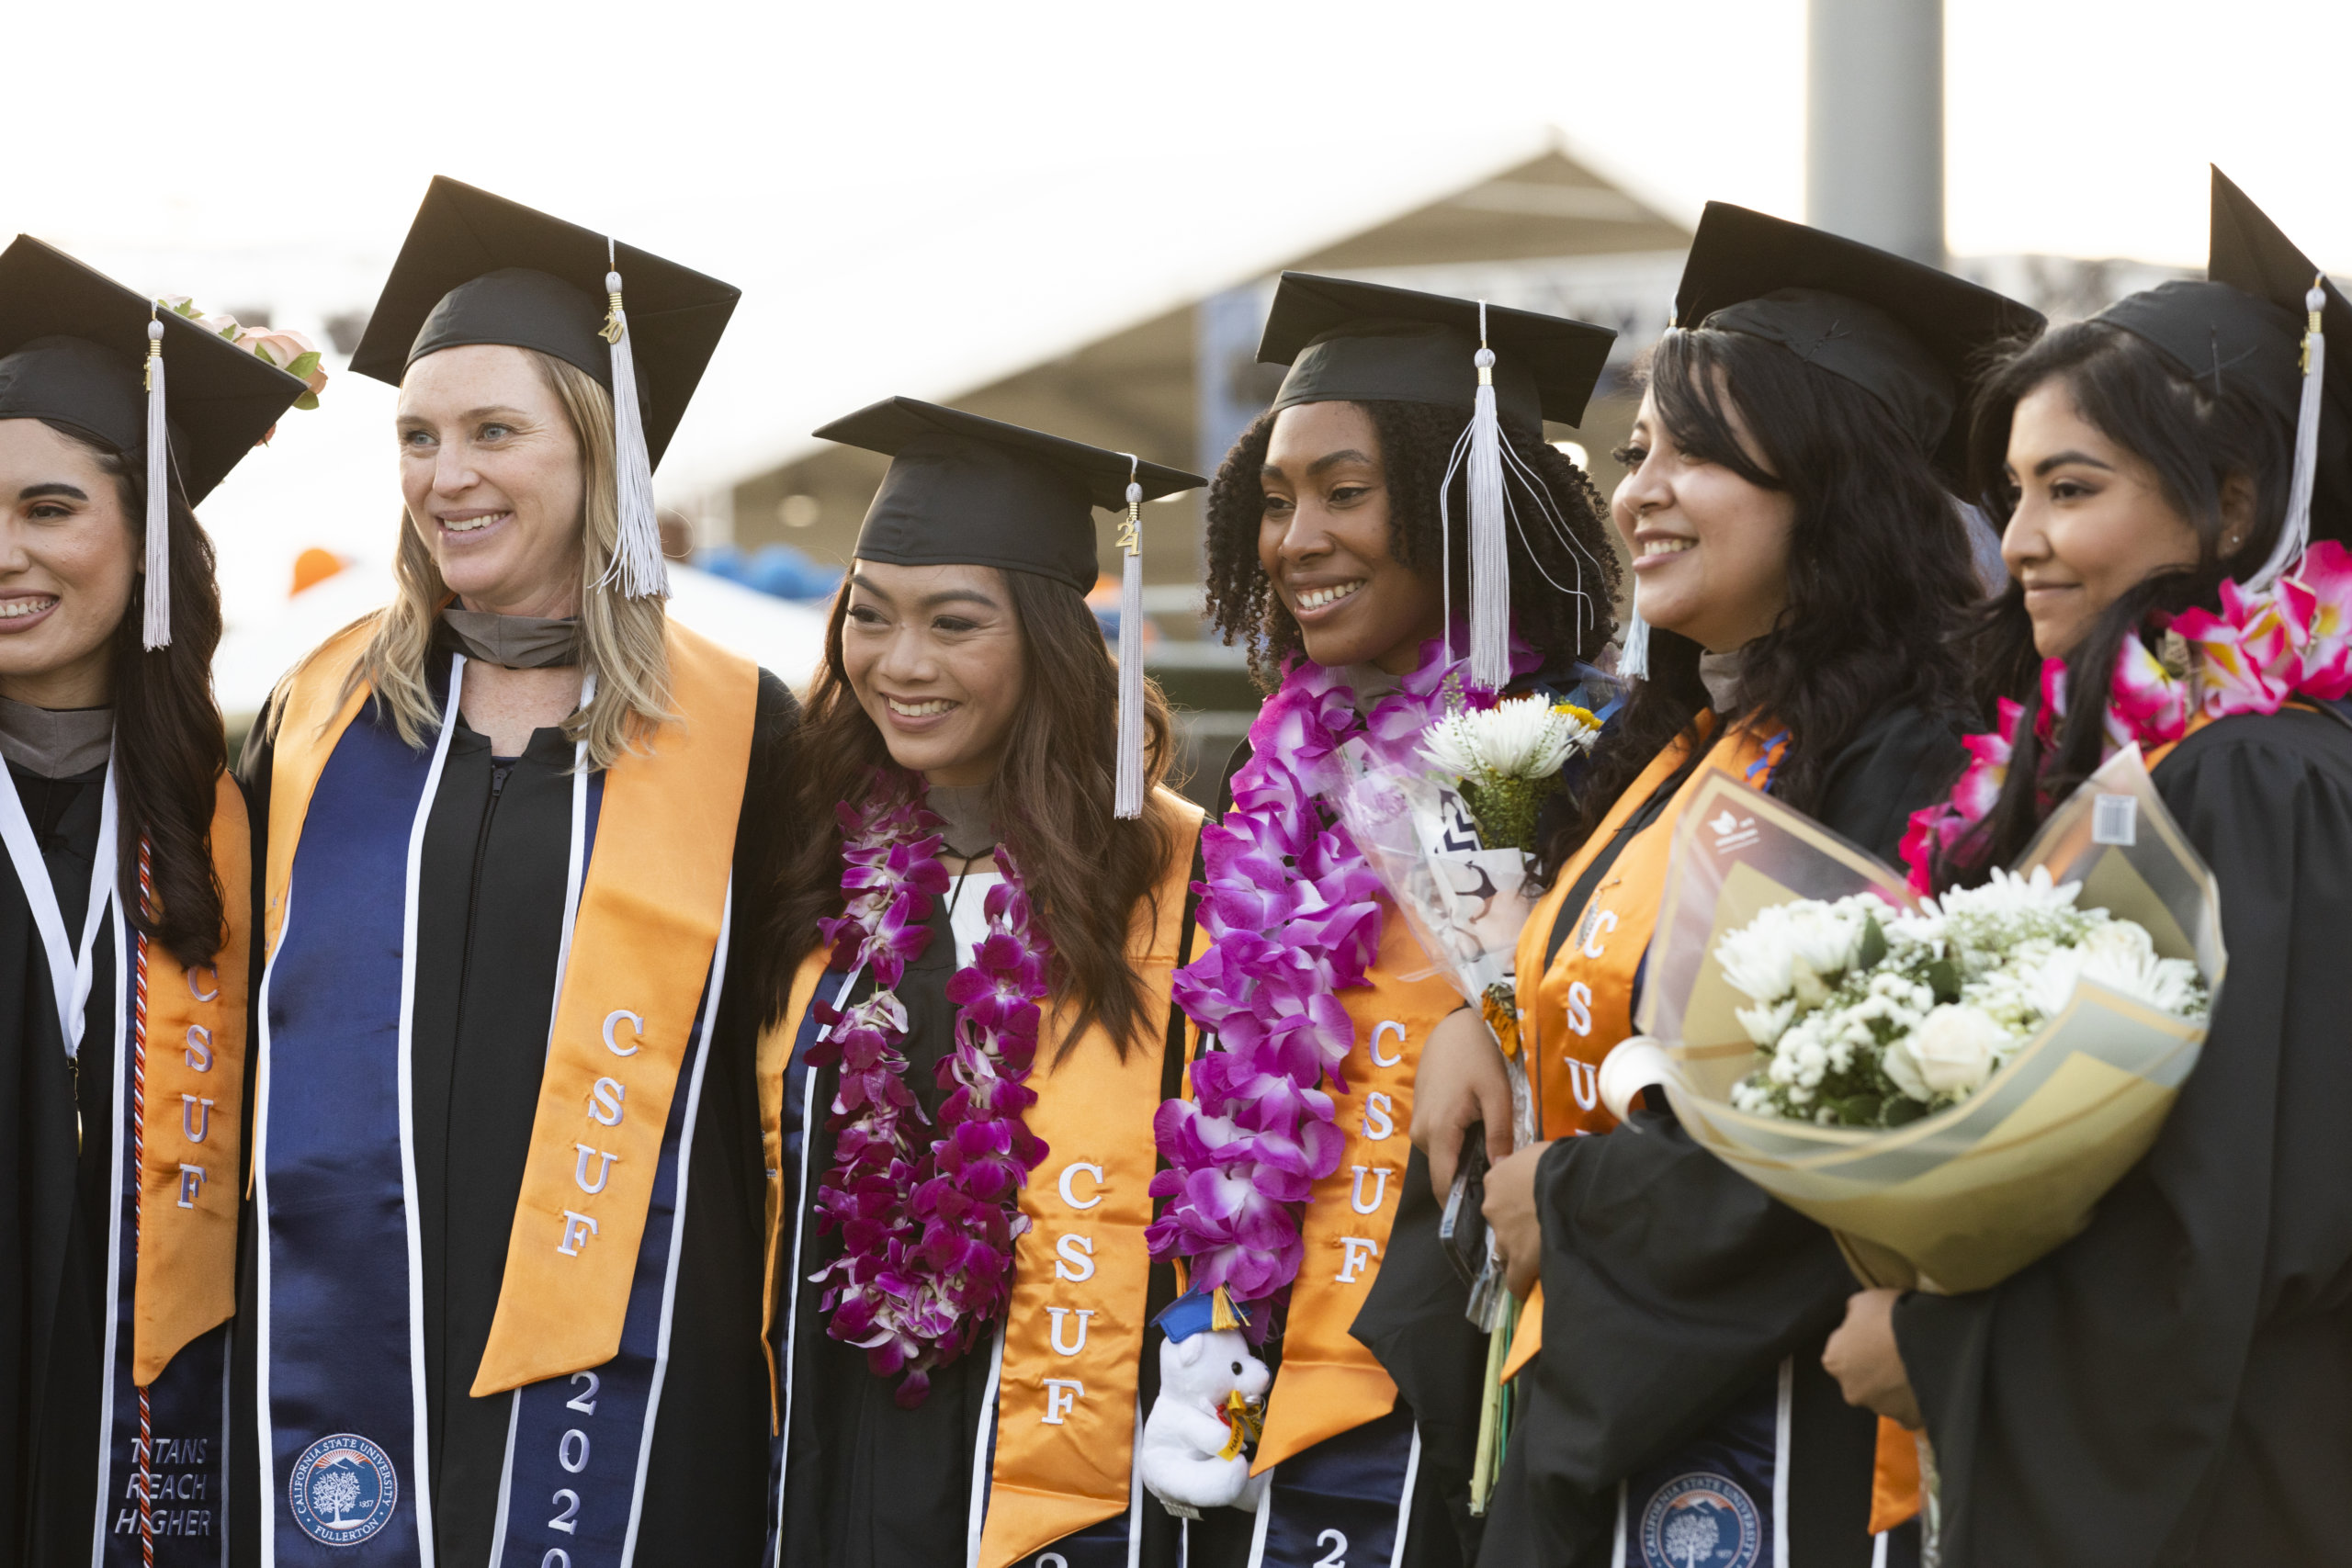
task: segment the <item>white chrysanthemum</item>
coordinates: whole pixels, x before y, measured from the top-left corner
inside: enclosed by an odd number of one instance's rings
[[[1503,700],[1488,710],[1454,710],[1430,726],[1424,733],[1423,755],[1439,767],[1467,780],[1488,782],[1510,778],[1538,780],[1555,774],[1570,755],[1591,745],[1599,731],[1579,710],[1554,705],[1539,694]]]
[[[2054,1016],[2068,1005],[2081,979],[2089,979],[2177,1016],[2200,1016],[2206,1004],[2196,966],[2187,960],[2158,957],[2145,930],[2131,920],[2110,919],[2093,928],[2076,946],[2054,950],[2019,981],[2044,1016]]]
[[[1761,1049],[1771,1049],[1793,1019],[1797,1004],[1793,998],[1785,998],[1775,1003],[1760,1003],[1751,1008],[1736,1010],[1736,1017],[1753,1043]]]

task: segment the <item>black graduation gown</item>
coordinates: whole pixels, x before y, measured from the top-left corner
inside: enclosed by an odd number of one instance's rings
[[[102,1385],[107,1245],[113,1201],[109,1152],[114,1067],[115,957],[110,921],[101,927],[77,1075],[64,1053],[48,964],[27,896],[9,863],[0,856],[0,1081],[11,1086],[9,1115],[0,1121],[0,1169],[9,1173],[11,1190],[0,1205],[0,1557],[31,1565],[86,1562],[91,1550]],[[78,952],[99,832],[105,768],[51,781],[11,762],[9,772],[41,850],[71,942]],[[88,1146],[76,1149],[76,1085]]]
[[[2339,715],[2291,711],[2222,719],[2188,739],[2154,771],[2157,790],[2218,880],[2229,966],[2203,1054],[2149,1155],[2103,1200],[2087,1231],[1994,1290],[1951,1298],[1905,1295],[1895,1311],[1896,1336],[1943,1473],[1946,1562],[1955,1568],[2030,1568],[2037,1564],[2316,1564],[2352,1562],[2340,1504],[2352,1465],[2352,1049],[2347,1051],[2346,939],[2352,931],[2352,731]]]
[[[1768,1195],[1694,1143],[1665,1109],[1639,1109],[1617,1133],[1555,1141],[1538,1164],[1535,1197],[1544,1220],[1544,1350],[1518,1380],[1521,1403],[1490,1509],[1479,1562],[1511,1568],[1605,1565],[1611,1560],[1619,1482],[1670,1457],[1736,1405],[1772,1398],[1781,1361],[1792,1359],[1788,1525],[1795,1568],[1866,1568],[1875,1549],[1868,1531],[1876,1417],[1846,1405],[1819,1359],[1856,1283],[1828,1232]],[[1894,861],[1910,813],[1943,795],[1966,760],[1953,724],[1908,707],[1883,715],[1838,756],[1817,818],[1873,852]],[[1554,953],[1581,908],[1570,908],[1546,950]],[[1644,825],[1666,806],[1665,790],[1634,821]]]
[[[535,731],[522,757],[503,763],[463,720],[452,738],[425,833],[421,869],[412,1070],[436,1561],[441,1568],[483,1568],[490,1559],[508,1432],[510,1397],[469,1395],[495,1313],[536,1111],[555,991],[568,874],[573,746],[557,728]],[[694,1144],[675,1316],[635,1561],[642,1568],[752,1562],[759,1549],[769,1406],[760,1335],[765,1175],[753,1058],[762,1005],[741,992],[752,957],[741,942],[730,949]],[[749,772],[734,853],[735,933],[762,930],[756,904],[775,884],[797,702],[779,680],[762,671]],[[252,1340],[243,1337],[232,1369],[232,1543],[238,1563],[260,1561]],[[272,750],[257,724],[242,766],[254,808],[255,908],[263,908]],[[248,1201],[240,1245],[240,1300],[254,1299],[255,1227]]]
[[[797,1184],[800,1137],[814,1140],[808,1151],[808,1188],[791,1193],[801,1239],[798,1279],[784,1281],[797,1300],[781,1554],[785,1568],[956,1568],[967,1556],[977,1444],[986,1404],[993,1337],[985,1335],[970,1352],[932,1373],[928,1396],[912,1411],[896,1404],[899,1379],[874,1376],[864,1350],[829,1337],[822,1303],[825,1288],[808,1278],[842,1253],[839,1232],[820,1235],[814,1190],[832,1162],[836,1139],[826,1122],[839,1083],[839,1066],[807,1067],[805,1029],[788,1070],[787,1179]],[[944,990],[959,964],[950,922],[954,891],[934,900],[928,923],[933,938],[897,987],[909,1020],[906,1082],[927,1117],[934,1117],[944,1096],[935,1078],[936,1064],[950,1052],[956,1011]],[[1177,1561],[1173,1520],[1147,1495],[1143,1562],[1170,1568]],[[1146,1411],[1158,1391],[1157,1336],[1148,1333],[1138,1386]],[[1154,1314],[1173,1297],[1172,1271],[1155,1264],[1147,1303]],[[786,1231],[781,1269],[791,1270],[793,1231]],[[1165,1045],[1181,1064],[1182,1036],[1172,1029]],[[871,976],[858,981],[853,998],[872,995]],[[841,979],[832,975],[819,988],[829,998]],[[786,1326],[781,1312],[775,1333],[780,1356]]]

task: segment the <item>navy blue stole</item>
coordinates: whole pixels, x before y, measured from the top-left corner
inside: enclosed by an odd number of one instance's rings
[[[453,724],[464,661],[455,659],[443,724],[429,754],[408,748],[368,704],[340,736],[311,795],[280,915],[281,931],[256,1002],[262,1020],[255,1117],[255,1209],[263,1227],[255,1316],[265,1549],[281,1568],[364,1562],[428,1567],[435,1560],[412,1114],[410,1067],[418,863]],[[633,1556],[671,1328],[687,1168],[729,933],[723,924],[667,1125],[617,1355],[608,1363],[514,1391],[492,1561],[526,1568],[625,1568]],[[566,942],[594,842],[603,777],[578,774]]]
[[[1327,1438],[1280,1462],[1271,1472],[1258,1508],[1250,1568],[1388,1568],[1410,1526],[1410,1511],[1419,1457],[1419,1435],[1409,1411],[1399,1405],[1384,1417]]]
[[[1621,1486],[1614,1562],[1632,1568],[1788,1568],[1785,1515],[1793,1368],[1784,1360],[1776,1374],[1742,1396],[1698,1438],[1664,1461],[1631,1476]]]

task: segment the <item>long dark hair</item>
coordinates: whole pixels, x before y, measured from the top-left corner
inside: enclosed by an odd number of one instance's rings
[[[1596,654],[1614,633],[1610,610],[1621,571],[1607,532],[1605,505],[1584,471],[1560,451],[1523,430],[1505,423],[1502,433],[1513,454],[1540,478],[1583,555],[1560,539],[1549,525],[1525,513],[1510,539],[1512,617],[1517,634],[1550,659]],[[1261,477],[1276,413],[1270,410],[1250,426],[1220,464],[1207,505],[1207,602],[1210,620],[1227,641],[1244,644],[1259,683],[1272,689],[1288,655],[1303,650],[1302,636],[1260,564],[1257,538],[1265,503]],[[1429,404],[1375,401],[1360,404],[1374,424],[1388,496],[1391,556],[1411,570],[1437,577],[1444,569],[1439,499],[1451,456],[1465,423],[1459,411]],[[1467,605],[1469,552],[1466,476],[1456,473],[1451,489],[1452,579],[1457,611]],[[1580,585],[1586,598],[1581,605],[1565,591]]]
[[[1816,809],[1836,756],[1877,716],[1900,705],[1962,713],[1966,690],[1962,660],[1951,641],[1978,590],[1962,516],[1915,442],[1869,392],[1753,335],[1704,328],[1668,333],[1649,354],[1643,371],[1668,433],[1687,456],[1723,466],[1751,484],[1787,494],[1793,503],[1786,604],[1774,628],[1747,646],[1740,671],[1739,713],[1766,716],[1789,737],[1772,790],[1801,811]],[[1710,701],[1698,674],[1702,649],[1690,638],[1653,627],[1647,679],[1634,683],[1624,712],[1595,754],[1577,815],[1555,831],[1544,852],[1544,875],[1557,874],[1637,775],[1679,736],[1694,741],[1684,768],[1697,765],[1697,718]],[[1751,458],[1736,434],[1744,426],[1762,459]]]
[[[127,921],[191,967],[212,960],[225,942],[224,897],[213,863],[210,838],[218,783],[227,765],[224,728],[212,690],[210,668],[223,628],[213,546],[175,485],[167,502],[172,639],[164,649],[145,649],[141,634],[146,582],[141,575],[112,637],[111,672],[115,733],[112,770],[119,812],[119,894]],[[90,452],[115,484],[136,539],[145,514],[144,468],[71,428],[43,422]],[[149,845],[157,908],[150,916],[140,897],[139,850],[142,838]]]
[[[1110,1034],[1123,1060],[1133,1043],[1155,1036],[1163,1021],[1147,1016],[1143,989],[1127,959],[1128,936],[1139,919],[1158,919],[1158,885],[1178,843],[1172,807],[1150,789],[1164,776],[1171,755],[1169,713],[1156,683],[1146,682],[1146,807],[1139,820],[1114,818],[1117,671],[1096,619],[1074,589],[1035,573],[1003,570],[1026,660],[1025,694],[989,793],[991,819],[1020,866],[1023,882],[1052,948],[1053,1001],[1078,1009],[1062,1052],[1098,1022]],[[842,844],[835,803],[863,800],[876,769],[905,788],[913,785],[890,761],[886,741],[860,705],[846,673],[842,643],[852,586],[845,581],[831,606],[824,662],[811,685],[796,746],[801,766],[790,811],[798,822],[825,824],[787,859],[763,950],[774,955],[777,968],[760,982],[772,1021],[781,1015],[794,971],[818,943],[817,922],[841,910]]]
[[[2053,379],[2065,385],[2082,419],[2150,466],[2164,499],[2195,528],[2200,544],[2196,564],[2153,572],[2106,607],[2065,660],[2068,692],[2089,694],[2071,702],[2047,749],[2037,739],[2041,666],[2019,584],[1983,606],[1968,633],[1978,721],[1990,728],[1999,698],[2017,700],[2026,708],[2003,789],[1977,830],[1956,845],[1938,876],[1944,882],[1976,878],[2023,852],[2055,800],[2064,799],[2101,761],[2106,694],[2125,637],[2155,638],[2173,615],[2193,606],[2218,608],[2221,581],[2267,558],[2284,518],[2294,434],[2287,423],[2233,383],[2214,384],[2179,372],[2143,339],[2097,320],[2067,324],[2007,352],[1982,381],[1971,426],[1971,478],[1987,516],[2005,524],[2016,502],[2005,469],[2014,409],[2027,395]],[[2254,526],[2230,557],[2222,556],[2224,487],[2233,478],[2252,484]]]

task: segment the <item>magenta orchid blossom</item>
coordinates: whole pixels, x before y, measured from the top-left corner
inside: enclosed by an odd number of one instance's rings
[[[906,1081],[908,1015],[894,988],[928,943],[931,901],[948,887],[936,818],[921,805],[921,785],[899,791],[877,773],[865,811],[841,805],[845,912],[819,925],[836,970],[873,969],[875,992],[844,1010],[817,1004],[825,1032],[808,1052],[811,1066],[840,1067],[829,1126],[836,1134],[835,1156],[815,1199],[820,1234],[840,1231],[842,1252],[810,1278],[830,1285],[822,1300],[830,1337],[865,1348],[875,1376],[901,1376],[896,1402],[912,1409],[927,1397],[931,1371],[962,1356],[1009,1304],[1014,1243],[1030,1227],[1018,1196],[1047,1150],[1023,1120],[1037,1096],[1028,1088],[1052,958],[1009,851],[995,852],[1004,881],[987,895],[988,937],[945,988],[956,1010],[953,1046],[935,1069],[944,1097],[932,1139],[913,1131],[923,1116]]]
[[[2192,653],[2189,672],[2175,676],[2137,637],[2126,637],[2118,654],[2104,717],[2106,756],[2129,745],[2159,746],[2182,739],[2198,718],[2209,720],[2246,713],[2271,714],[2298,697],[2328,702],[2352,694],[2352,553],[2332,539],[2312,545],[2294,569],[2268,590],[2248,591],[2227,580],[2219,588],[2220,613],[2189,609],[2170,623]],[[1946,801],[1914,813],[1901,848],[1911,888],[1923,894],[1933,891],[1934,867],[1983,822],[2006,782],[2022,708],[2004,698],[1996,733],[1968,738],[1972,761]],[[2035,736],[2047,749],[2067,710],[2067,670],[2063,659],[2048,659],[2042,664]]]

